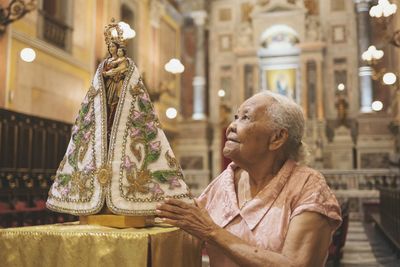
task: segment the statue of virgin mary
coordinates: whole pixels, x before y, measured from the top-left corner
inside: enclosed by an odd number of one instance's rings
[[[106,206],[113,214],[138,216],[147,215],[155,215],[155,207],[157,203],[167,197],[180,199],[192,202],[188,189],[183,180],[182,171],[173,153],[160,124],[137,67],[131,59],[126,57],[126,53],[124,33],[125,28],[119,23],[113,22],[105,27],[105,40],[108,47],[109,56],[98,67],[92,83],[83,101],[75,122],[72,128],[72,135],[65,155],[57,171],[55,180],[49,192],[47,203],[48,208],[55,211],[77,215],[87,215],[96,214]]]

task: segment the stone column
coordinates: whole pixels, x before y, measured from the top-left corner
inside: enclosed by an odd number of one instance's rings
[[[205,55],[204,45],[205,39],[205,22],[207,15],[206,11],[201,10],[199,11],[195,11],[191,13],[191,17],[192,17],[197,27],[196,41],[195,72],[195,76],[193,80],[193,88],[194,92],[193,97],[193,113],[192,118],[195,120],[202,120],[206,118],[205,111]]]
[[[357,14],[358,33],[359,63],[359,81],[360,95],[361,105],[360,112],[365,113],[371,112],[372,110],[371,106],[373,94],[372,75],[372,68],[365,63],[361,58],[362,53],[367,50],[370,45],[370,27],[369,14],[370,4],[371,0],[352,0],[355,2]]]
[[[322,69],[322,63],[321,59],[317,59],[316,62],[316,91],[315,104],[317,112],[317,117],[320,122],[324,119],[324,108],[323,93],[323,89],[322,74],[323,76]]]
[[[308,118],[309,109],[308,92],[308,84],[307,65],[307,59],[302,59],[301,62],[301,83],[302,85],[301,90],[302,94],[300,103],[304,111],[305,117]]]

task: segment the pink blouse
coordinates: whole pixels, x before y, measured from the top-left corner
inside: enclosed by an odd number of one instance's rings
[[[254,246],[278,253],[282,250],[291,219],[302,212],[309,211],[320,213],[333,221],[332,234],[341,223],[340,207],[334,195],[328,187],[324,178],[319,172],[308,167],[300,165],[289,159],[270,183],[240,209],[238,203],[234,182],[234,172],[237,167],[233,162],[208,186],[198,199],[198,204],[206,209],[215,223]],[[214,246],[207,245],[207,250],[211,266],[238,266]]]

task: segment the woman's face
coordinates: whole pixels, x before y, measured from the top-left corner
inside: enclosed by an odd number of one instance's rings
[[[117,46],[113,43],[112,42],[109,46],[109,51],[111,54],[115,54],[117,50]]]
[[[226,132],[227,141],[226,142],[223,151],[224,156],[232,160],[239,165],[243,164],[252,164],[259,160],[264,159],[269,151],[270,140],[274,132],[271,126],[272,126],[269,116],[267,114],[267,106],[271,100],[268,96],[258,94],[245,101],[239,108],[234,120],[229,126]]]

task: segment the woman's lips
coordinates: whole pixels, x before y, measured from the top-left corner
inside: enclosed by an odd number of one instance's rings
[[[236,142],[234,143],[239,143],[239,141],[233,138],[227,138],[227,141]]]

